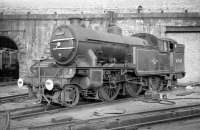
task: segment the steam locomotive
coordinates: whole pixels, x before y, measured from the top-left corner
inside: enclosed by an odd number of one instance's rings
[[[61,25],[54,30],[50,42],[50,46],[51,58],[44,59],[36,62],[30,69],[32,73],[30,76],[18,79],[18,87],[26,86],[29,88],[29,92],[37,96],[42,101],[50,103],[57,103],[66,106],[75,106],[79,101],[80,97],[90,99],[95,99],[105,101],[112,101],[119,95],[128,95],[134,97],[138,96],[142,92],[146,90],[150,90],[160,91],[172,87],[177,84],[177,79],[183,78],[185,74],[184,63],[184,46],[171,39],[160,39],[150,34],[144,33],[136,34],[130,37],[118,35],[118,34],[98,32],[78,25]]]

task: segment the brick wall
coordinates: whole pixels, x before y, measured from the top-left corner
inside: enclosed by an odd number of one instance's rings
[[[69,24],[68,18],[74,15],[69,15],[70,13],[75,15],[80,14],[81,17],[85,18],[83,22],[87,28],[91,28],[95,30],[102,31],[106,31],[106,27],[108,23],[105,12],[109,10],[113,10],[119,13],[126,13],[124,14],[119,14],[115,24],[122,28],[123,35],[130,35],[134,33],[139,33],[144,32],[153,34],[159,37],[165,37],[166,26],[200,26],[200,4],[199,0],[60,0],[60,2],[54,1],[48,2],[50,1],[16,0],[13,3],[13,0],[7,0],[5,1],[0,1],[0,12],[4,12],[0,14],[0,35],[4,35],[8,36],[15,41],[19,49],[20,53],[19,57],[20,65],[20,76],[28,75],[26,74],[29,73],[29,66],[33,63],[33,59],[38,59],[46,54],[43,53],[48,49],[48,43],[50,39],[53,29],[57,26],[63,24]],[[198,64],[200,64],[200,60],[193,61],[189,60],[186,63],[187,69],[189,76],[185,81],[195,79],[195,81],[200,81],[200,74],[191,75],[197,70]],[[143,14],[135,14],[138,5],[143,5]],[[180,35],[172,38],[181,42]],[[187,51],[187,58],[194,54],[190,52],[192,51]],[[195,65],[193,69],[189,69],[191,65]],[[187,9],[189,13],[184,13],[185,9]],[[161,13],[161,10],[164,10],[164,13]],[[44,14],[52,14],[50,15],[42,15]],[[60,14],[64,14],[64,15],[60,17]],[[198,55],[199,51],[195,54]],[[196,13],[190,13],[192,12],[198,12]],[[37,15],[31,15],[33,14],[39,14]]]
[[[29,68],[34,61],[34,59],[38,59],[42,56],[46,56],[45,51],[48,50],[48,44],[50,40],[53,29],[57,26],[64,24],[70,24],[68,19],[69,15],[65,15],[60,18],[55,18],[54,15],[31,15],[10,15],[9,16],[3,15],[0,19],[0,35],[4,35],[8,36],[15,41],[19,48],[20,56],[19,54],[20,70],[20,76],[26,76],[29,72]],[[180,14],[173,13],[173,15],[157,13],[153,14],[145,14],[146,18],[136,14],[133,19],[133,15],[127,13],[126,17],[122,17],[122,14],[116,21],[117,25],[122,28],[123,35],[130,36],[131,34],[144,32],[153,34],[159,37],[166,37],[165,31],[167,26],[200,26],[199,14],[184,14],[180,15]],[[90,15],[86,15],[83,17],[87,17],[83,22],[87,28],[90,28],[99,31],[106,31],[106,27],[108,22],[104,15],[100,15],[95,18]],[[189,52],[187,48],[187,52],[186,57],[187,57],[186,66],[186,73],[190,74],[183,81],[193,81],[191,80],[200,81],[200,74],[193,74],[198,68],[199,63],[200,65],[200,60],[193,60],[191,61],[189,57],[194,54],[191,49]],[[186,44],[180,40],[180,35],[173,38],[179,42]],[[186,47],[193,48],[192,44],[187,43]],[[200,58],[198,55],[200,54],[198,50],[196,50],[197,59]],[[198,44],[195,44],[196,48],[198,47]],[[192,69],[188,69],[192,67],[193,65]]]

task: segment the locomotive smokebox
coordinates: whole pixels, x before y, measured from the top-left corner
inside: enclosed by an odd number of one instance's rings
[[[57,27],[54,31],[52,35],[51,41],[50,44],[50,48],[52,57],[53,57],[58,64],[63,65],[69,64],[75,57],[77,48],[77,41],[74,36],[73,33],[70,28],[66,25],[62,25],[62,26]],[[75,23],[76,25],[78,21],[76,21]]]
[[[66,65],[72,63],[73,59],[75,58],[78,46],[78,41],[74,33],[75,33],[74,31],[70,26],[76,27],[80,27],[81,29],[82,25],[81,27],[82,18],[74,17],[76,18],[70,18],[70,25],[62,25],[56,28],[52,34],[50,45],[51,54],[52,56],[58,64],[62,65]]]

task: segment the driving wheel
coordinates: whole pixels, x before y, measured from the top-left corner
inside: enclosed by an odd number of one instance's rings
[[[115,99],[119,93],[120,89],[120,86],[117,85],[112,83],[108,83],[110,84],[105,84],[105,85],[99,88],[98,93],[100,99],[104,101],[111,101]]]

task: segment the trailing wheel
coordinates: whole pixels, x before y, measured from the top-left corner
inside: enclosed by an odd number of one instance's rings
[[[126,85],[126,91],[127,95],[133,97],[137,97],[142,91],[142,86],[134,83],[129,82],[131,83],[128,82],[124,84]]]
[[[143,90],[142,85],[138,84],[140,83],[140,80],[139,79],[135,79],[131,74],[127,74],[126,76],[125,74],[125,80],[126,78],[125,84],[124,82],[126,93],[127,95],[133,97],[137,97],[142,91]]]
[[[61,92],[61,104],[64,106],[68,107],[72,107],[76,105],[79,101],[80,96],[79,92],[79,88],[75,85],[68,85],[64,86],[64,88]]]
[[[149,84],[153,91],[159,91],[163,90],[163,85],[160,78],[158,77],[151,77],[149,80],[150,83]]]

